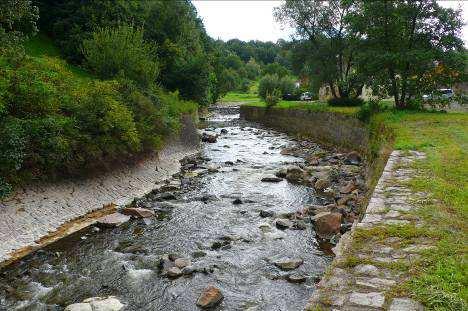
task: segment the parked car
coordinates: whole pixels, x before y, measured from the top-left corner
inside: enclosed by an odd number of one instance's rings
[[[454,93],[452,89],[439,89],[430,94],[424,94],[421,98],[425,101],[441,99],[451,99],[454,97]]]
[[[288,94],[284,94],[282,97],[283,100],[287,100],[291,101],[298,100],[298,95],[296,94],[286,93]]]
[[[302,101],[308,101],[312,100],[312,94],[309,92],[305,92],[301,94],[300,99]]]

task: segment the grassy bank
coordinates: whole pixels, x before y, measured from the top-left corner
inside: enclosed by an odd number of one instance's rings
[[[424,253],[421,259],[406,271],[410,276],[409,281],[395,289],[415,297],[426,305],[429,309],[442,310],[462,310],[468,308],[468,299],[467,250],[468,240],[466,223],[468,211],[468,115],[459,113],[387,112],[376,117],[393,129],[395,137],[394,148],[402,150],[418,150],[426,153],[427,159],[418,161],[414,165],[421,175],[411,180],[409,184],[414,191],[427,193],[427,200],[420,202],[422,207],[416,212],[427,224],[421,234],[431,237],[436,240],[436,248]]]

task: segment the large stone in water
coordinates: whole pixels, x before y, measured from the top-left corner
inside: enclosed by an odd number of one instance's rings
[[[122,310],[124,306],[117,298],[113,296],[107,297],[94,297],[86,299],[81,303],[78,303],[70,305],[65,308],[65,311],[118,311]]]
[[[197,306],[203,309],[208,309],[217,306],[223,299],[224,298],[221,291],[217,288],[211,285],[206,288],[205,289],[199,297],[196,303]]]
[[[130,220],[130,216],[126,215],[116,212],[99,218],[97,221],[98,224],[107,227],[117,227],[129,221]]]
[[[274,264],[276,266],[282,270],[289,271],[289,270],[293,270],[297,268],[301,265],[303,264],[303,260],[299,258],[295,259],[288,259],[275,261]]]
[[[146,218],[153,217],[155,214],[155,212],[151,210],[143,208],[126,208],[121,211],[122,214],[135,217],[138,218]]]
[[[283,181],[281,180],[283,179],[272,175],[270,176],[266,176],[261,179],[262,182],[272,182],[274,183]]]
[[[315,226],[315,230],[318,236],[325,239],[329,239],[334,235],[340,232],[341,227],[342,213],[337,213],[325,212],[318,214],[312,218],[314,222]]]
[[[283,230],[287,229],[293,226],[293,224],[290,220],[281,218],[277,218],[279,219],[276,219],[275,224],[278,229]]]
[[[315,182],[314,188],[318,191],[322,191],[330,186],[330,181],[326,178],[320,178]]]

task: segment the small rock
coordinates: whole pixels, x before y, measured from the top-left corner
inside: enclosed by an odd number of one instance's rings
[[[181,271],[183,275],[189,275],[193,274],[196,270],[193,266],[186,266],[188,267],[184,267]]]
[[[211,285],[204,289],[204,290],[200,296],[199,297],[196,303],[197,306],[203,309],[208,309],[216,306],[221,303],[224,297],[219,289]]]
[[[359,165],[361,161],[361,156],[356,151],[352,151],[346,155],[345,163],[347,164],[354,165]]]
[[[320,178],[315,182],[314,189],[318,191],[322,191],[330,186],[330,183],[328,179],[324,178]]]
[[[232,203],[235,205],[243,204],[243,202],[240,198],[236,198]]]
[[[179,258],[175,260],[174,263],[177,268],[182,269],[186,267],[191,265],[191,263],[189,259],[183,258]]]
[[[217,141],[217,135],[215,134],[210,134],[206,132],[205,131],[202,135],[202,139],[201,137],[202,142],[212,143],[216,143]]]
[[[93,311],[91,305],[88,303],[76,303],[71,305],[70,305],[65,308],[64,311]]]
[[[297,259],[290,259],[275,261],[274,264],[276,266],[282,270],[286,271],[293,270],[297,268],[301,265],[303,264],[303,260],[299,258]]]
[[[348,194],[350,193],[357,188],[356,183],[355,185],[354,181],[349,181],[346,185],[340,188],[340,193],[344,194]]]
[[[311,156],[307,158],[306,161],[309,165],[314,166],[320,165],[319,164],[319,158],[316,156]]]
[[[287,229],[293,226],[293,224],[290,220],[281,218],[279,218],[275,220],[275,224],[278,229],[283,230]]]
[[[262,182],[270,182],[274,183],[281,182],[282,180],[282,179],[278,177],[271,175],[273,176],[266,176],[261,179]]]
[[[306,225],[305,221],[301,220],[296,220],[293,225],[293,229],[298,230],[303,230],[307,229],[307,225]]]
[[[281,169],[275,173],[275,176],[279,178],[285,178],[287,174],[287,169],[285,168],[283,168]]]
[[[274,211],[265,210],[261,210],[259,214],[262,218],[272,217],[276,214],[275,213]]]
[[[228,132],[228,130],[223,128],[223,130],[222,128],[220,132],[222,133],[220,134],[227,134]]]
[[[155,201],[160,201],[175,200],[176,198],[174,194],[168,192],[165,192],[157,194],[154,198]]]
[[[294,273],[293,274],[289,274],[287,277],[287,280],[292,283],[302,283],[306,281],[306,277],[300,274]]]
[[[99,218],[97,221],[98,224],[105,227],[117,227],[129,221],[130,220],[130,216],[124,215],[120,213],[116,212]]]
[[[318,214],[312,218],[314,222],[314,227],[316,232],[319,237],[326,239],[330,239],[334,235],[340,232],[342,216],[341,213],[336,213],[326,212]]]
[[[176,278],[182,275],[182,272],[180,268],[176,267],[172,267],[167,270],[167,276],[171,278]]]
[[[151,210],[143,208],[126,208],[121,211],[122,214],[135,217],[138,218],[146,218],[153,217],[155,214],[155,212]]]

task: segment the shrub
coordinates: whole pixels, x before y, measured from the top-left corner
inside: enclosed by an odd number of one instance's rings
[[[275,106],[279,101],[281,98],[281,92],[279,89],[275,89],[270,93],[268,90],[265,99],[266,104],[268,108]]]
[[[342,106],[347,107],[360,106],[364,104],[364,101],[360,98],[353,98],[347,97],[343,97],[341,98],[332,98],[328,100],[328,104],[331,106]]]
[[[274,90],[278,90],[280,97],[284,96],[286,94],[290,94],[297,95],[298,89],[295,85],[295,79],[291,77],[287,76],[280,78],[276,75],[266,75],[261,79],[259,83],[258,92],[260,97],[265,100],[267,93],[272,94]]]
[[[376,100],[372,99],[362,105],[356,114],[357,114],[357,118],[362,121],[368,123],[370,120],[373,114],[387,110],[388,108],[386,105],[379,100],[375,99]]]
[[[143,37],[143,30],[129,26],[120,26],[116,28],[101,28],[94,32],[91,39],[84,40],[82,48],[86,66],[93,72],[103,79],[108,79],[121,75],[137,82],[143,86],[147,86],[155,82],[158,75],[159,69],[154,46],[146,42]]]

